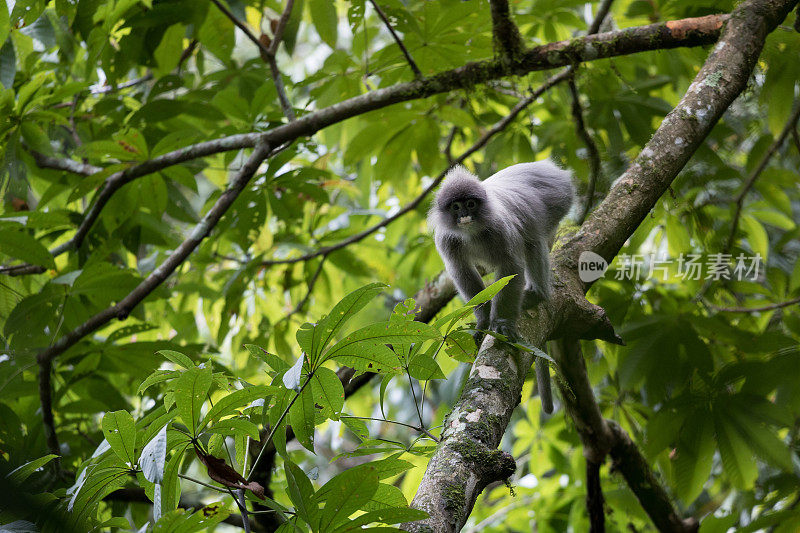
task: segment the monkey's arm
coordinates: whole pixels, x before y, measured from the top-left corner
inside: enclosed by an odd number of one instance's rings
[[[485,288],[483,281],[476,268],[466,256],[462,246],[457,240],[437,239],[437,247],[443,259],[447,273],[453,281],[459,293],[466,302]],[[487,329],[489,325],[489,305],[482,305],[475,309],[477,329]]]

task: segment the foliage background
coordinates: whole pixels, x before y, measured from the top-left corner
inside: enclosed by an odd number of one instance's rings
[[[0,454],[11,469],[47,454],[37,379],[36,353],[125,295],[173,251],[220,195],[245,154],[233,150],[169,167],[128,183],[115,194],[79,248],[52,259],[46,250],[70,239],[98,187],[113,171],[199,141],[274,127],[284,119],[268,63],[213,2],[128,0],[24,0],[0,12],[0,124],[3,196],[0,245],[4,265],[25,261],[48,267],[42,274],[0,277],[0,324],[5,347],[0,362]],[[677,279],[601,280],[589,298],[605,308],[627,347],[586,342],[590,374],[605,415],[618,421],[639,443],[685,514],[698,517],[706,530],[789,528],[798,522],[799,313],[796,305],[754,313],[722,310],[790,302],[800,296],[798,221],[800,143],[795,126],[744,195],[740,216],[734,201],[792,115],[800,73],[800,35],[792,29],[794,14],[769,37],[754,79],[621,252],[681,254],[760,253],[767,263],[758,282],[694,282]],[[142,391],[140,384],[157,369],[185,371],[157,351],[176,350],[215,372],[214,400],[241,386],[271,384],[264,362],[243,346],[256,344],[291,365],[301,354],[295,334],[303,322],[318,322],[345,294],[374,281],[391,286],[354,317],[348,330],[389,319],[393,306],[412,296],[442,269],[425,224],[426,202],[375,234],[325,256],[286,265],[268,263],[313,252],[364,230],[413,200],[449,163],[510,111],[519,97],[540,86],[551,73],[525,75],[376,110],[326,128],[271,158],[196,252],[128,317],[87,336],[55,361],[53,407],[63,460],[25,477],[25,489],[45,502],[60,498],[103,439],[103,413],[127,410],[139,423],[138,451],[147,442],[148,414],[171,399],[167,380]],[[290,101],[298,115],[413,77],[412,69],[368,1],[297,0],[276,57]],[[481,496],[467,524],[467,531],[586,529],[584,468],[578,436],[563,410],[543,417],[531,379],[502,446],[518,460],[512,491],[500,484]],[[577,69],[585,122],[603,161],[596,197],[600,198],[683,94],[708,53],[704,48],[683,48],[594,61]],[[485,2],[448,0],[425,2],[379,1],[423,75],[493,56],[489,8]],[[465,163],[482,177],[514,163],[550,157],[573,173],[583,194],[590,174],[589,153],[576,128],[566,83],[549,90]],[[328,405],[333,420],[317,421],[313,450],[292,443],[271,479],[275,501],[294,509],[283,462],[315,474],[315,487],[362,461],[356,450],[360,440]],[[585,33],[594,7],[581,1],[512,1],[513,15],[528,46]],[[401,375],[384,389],[377,379],[346,400],[344,412],[420,425],[414,403],[423,389]],[[611,7],[614,28],[732,10],[732,1],[620,0]],[[459,390],[466,368],[445,354],[436,360],[446,378],[426,385],[422,421],[435,435]],[[632,494],[610,469],[603,474],[610,530],[652,528]],[[279,2],[266,0],[226,4],[255,34],[267,33],[284,8]],[[140,528],[152,512],[147,504],[98,499],[87,502],[87,516],[100,521],[123,517]],[[410,501],[424,472],[426,455],[407,452],[398,457],[416,466],[388,479]],[[366,424],[372,438],[429,445],[406,426],[372,421]],[[104,168],[88,176],[39,166],[32,151]],[[183,495],[237,511],[230,497],[177,478]],[[232,428],[231,452],[240,466],[248,427]],[[188,453],[180,471],[209,481]],[[387,442],[371,441],[384,455],[395,449]],[[255,425],[258,436],[259,412],[242,418]],[[147,487],[141,476],[124,482]]]

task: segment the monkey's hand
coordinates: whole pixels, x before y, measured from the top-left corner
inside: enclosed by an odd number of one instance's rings
[[[515,321],[507,319],[496,318],[498,319],[493,320],[490,326],[491,330],[506,337],[506,339],[512,342],[516,342],[519,338],[516,327]]]

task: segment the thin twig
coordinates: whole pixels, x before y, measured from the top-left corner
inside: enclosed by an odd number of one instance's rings
[[[314,369],[307,376],[306,380],[289,403],[280,416],[278,420],[271,429],[265,440],[263,440],[261,448],[246,478],[246,482],[249,483],[261,460],[264,454],[264,453],[272,439],[294,403],[300,396],[306,387],[311,381],[314,375]]]
[[[598,32],[605,18],[609,12],[612,4],[614,0],[604,0],[599,7],[594,19],[590,25],[587,31],[588,35],[594,34]]]
[[[572,113],[577,133],[583,140],[588,152],[590,172],[585,201],[577,221],[579,225],[583,223],[593,203],[597,183],[601,177],[601,164],[599,152],[596,144],[586,128],[580,97],[573,77],[569,81],[569,88],[572,100]],[[597,33],[609,11],[613,0],[603,0],[594,19],[587,30],[587,36]]]
[[[284,321],[288,321],[293,315],[301,311],[305,306],[309,300],[318,279],[323,269],[324,264],[327,258],[324,254],[317,268],[312,276],[308,281],[306,293],[304,297],[283,319]]]
[[[246,36],[250,40],[259,48],[262,58],[268,63],[278,96],[280,104],[284,114],[289,121],[293,121],[295,117],[292,105],[289,101],[275,57],[278,39],[270,43],[269,47],[253,34],[247,26],[241,21],[223,4],[218,0],[211,0],[223,14],[231,20]],[[286,7],[290,10],[293,3],[291,0]]]
[[[102,170],[102,168],[93,165],[82,163],[66,158],[59,158],[45,155],[31,149],[28,150],[33,157],[37,165],[41,168],[60,170],[65,171],[84,176],[89,176]]]
[[[450,131],[446,140],[444,151],[445,156],[448,162],[448,164],[452,166],[454,162],[452,155],[452,146],[456,135],[458,131],[458,126],[453,126]]]
[[[799,154],[800,154],[800,134],[798,130],[796,123],[795,125],[792,129],[792,135],[795,146]]]
[[[282,13],[275,30],[272,41],[269,48],[269,52],[272,56],[276,55],[278,47],[283,38],[283,34],[290,18],[293,8],[294,0],[287,0],[287,3]]]
[[[375,0],[369,0],[380,19],[381,19],[405,57],[416,78],[422,78],[423,74],[422,73],[416,64],[402,41],[393,28],[390,22]]]
[[[244,33],[246,37],[258,47],[262,54],[268,56],[273,55],[268,47],[261,42],[242,21],[241,21],[223,4],[218,0],[210,0],[230,21]]]
[[[709,307],[717,311],[724,312],[735,312],[739,313],[760,312],[771,311],[791,306],[800,303],[800,298],[795,298],[795,299],[773,304],[757,307],[727,307],[717,306],[708,302],[703,302]]]
[[[745,197],[768,164],[772,157],[795,127],[797,122],[800,117],[800,103],[795,103],[796,107],[780,134],[769,147],[757,166],[752,172],[738,194],[735,201],[735,209],[729,234],[723,249],[723,253],[728,253],[731,249],[733,245],[738,227]]]
[[[228,493],[228,490],[221,488],[191,477],[180,473],[177,473],[178,477],[182,478],[210,489],[223,493]]]
[[[347,418],[365,420],[369,420],[383,422],[402,426],[407,427],[416,431],[424,434],[433,440],[438,443],[439,439],[428,431],[424,426],[417,426],[393,420],[389,420],[384,418],[371,417],[367,417],[348,415],[344,415],[340,418]]]
[[[580,214],[576,222],[580,225],[586,218],[593,203],[597,181],[600,179],[601,169],[600,155],[596,144],[586,128],[584,119],[582,106],[580,102],[580,95],[575,84],[574,77],[571,77],[568,81],[568,85],[571,96],[572,104],[571,108],[574,122],[578,136],[582,138],[587,150],[590,170],[590,174],[586,192],[586,197]]]
[[[468,149],[453,161],[453,164],[439,174],[435,180],[419,195],[396,213],[367,229],[337,243],[294,258],[266,260],[261,262],[261,266],[270,266],[295,263],[309,260],[323,255],[327,255],[349,245],[360,241],[413,210],[437,187],[445,177],[452,165],[460,164],[470,156],[485,146],[492,137],[506,128],[521,111],[554,85],[568,78],[569,74],[566,70],[550,78],[532,94],[524,98],[516,104],[509,114],[494,125],[477,141]]]

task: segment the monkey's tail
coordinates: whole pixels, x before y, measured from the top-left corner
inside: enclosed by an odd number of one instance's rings
[[[541,357],[535,357],[535,368],[538,392],[542,403],[542,408],[545,413],[550,414],[553,412],[553,408],[551,382],[549,371],[549,366],[547,360]]]

